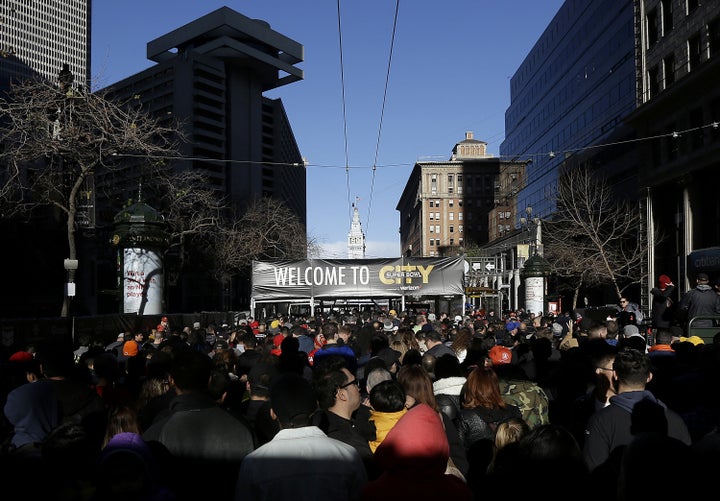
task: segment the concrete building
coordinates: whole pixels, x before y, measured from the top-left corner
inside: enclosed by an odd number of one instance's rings
[[[75,78],[75,82],[86,86],[90,75],[91,0],[45,0],[41,2],[14,0],[0,1],[0,90],[6,89],[13,80],[39,77],[54,81],[66,63]]]
[[[650,241],[648,261],[649,269],[646,291],[653,287],[658,276],[664,274],[671,276],[681,294],[695,286],[695,274],[701,271],[708,273],[712,281],[720,277],[720,201],[714,188],[720,179],[720,31],[720,2],[709,2],[678,0],[635,0],[637,49],[636,58],[637,95],[638,109],[626,120],[635,127],[639,138],[657,138],[637,143],[642,158],[638,175],[639,194],[645,201]]]
[[[493,237],[514,229],[515,206],[503,197],[502,188],[519,190],[523,179],[526,163],[522,161],[505,161],[487,154],[487,143],[473,138],[473,132],[467,132],[465,139],[456,144],[448,161],[420,161],[415,164],[396,208],[400,213],[400,236],[402,253],[406,256],[427,257],[445,256],[464,252],[464,247],[485,244]]]
[[[267,22],[249,18],[225,6],[150,42],[146,45],[148,58],[158,63],[145,70],[109,86],[106,90],[110,98],[134,98],[151,113],[160,116],[174,117],[183,124],[187,140],[181,147],[181,156],[188,159],[175,161],[171,167],[178,170],[192,169],[204,173],[219,196],[227,198],[234,209],[240,212],[256,197],[271,197],[281,201],[291,209],[302,223],[306,225],[306,175],[305,166],[281,100],[264,97],[264,92],[301,80],[304,72],[295,65],[305,59],[302,45],[273,30]],[[230,305],[219,298],[219,288],[199,269],[196,274],[184,273],[170,300],[174,308],[190,307],[196,309],[238,308],[249,301],[247,288],[239,286]],[[140,184],[147,185],[149,181],[140,177],[141,169],[134,170],[130,161],[121,181],[104,188],[98,180],[100,191],[113,193],[103,216],[111,216],[118,211],[117,202],[135,198]]]

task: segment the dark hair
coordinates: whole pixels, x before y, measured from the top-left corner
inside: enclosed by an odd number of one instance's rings
[[[406,395],[403,386],[398,382],[394,380],[386,380],[379,383],[372,388],[370,392],[369,399],[371,405],[374,410],[380,412],[396,412],[400,411],[404,408],[406,401]]]
[[[613,368],[620,383],[625,383],[633,386],[646,385],[651,369],[651,363],[650,359],[645,353],[633,348],[623,348],[617,354],[614,361]]]
[[[421,365],[414,364],[412,365],[404,365],[398,373],[397,379],[402,385],[405,390],[406,394],[411,396],[415,399],[417,403],[425,403],[438,412],[439,408],[433,390],[432,381],[429,374]]]
[[[282,428],[291,428],[308,426],[317,407],[317,400],[310,382],[298,374],[292,373],[283,373],[275,379],[270,390],[270,404]]]
[[[335,405],[337,392],[338,388],[347,382],[347,374],[341,370],[346,366],[344,365],[324,363],[320,368],[315,367],[313,373],[313,387],[317,398],[318,404],[321,409],[326,410]]]
[[[464,377],[464,373],[459,361],[454,355],[446,354],[436,358],[434,369],[434,373],[436,380],[451,377]]]
[[[172,375],[175,385],[182,390],[205,391],[208,389],[208,384],[212,369],[212,360],[205,354],[196,350],[189,349],[179,351],[174,355],[170,370],[170,374]]]

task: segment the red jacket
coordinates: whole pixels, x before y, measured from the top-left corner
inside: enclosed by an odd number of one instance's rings
[[[432,499],[473,500],[473,494],[465,482],[456,476],[445,474],[450,450],[449,445],[440,414],[425,404],[418,404],[410,409],[393,427],[376,450],[374,457],[383,472],[378,479],[368,482],[363,489],[361,498],[365,500]]]

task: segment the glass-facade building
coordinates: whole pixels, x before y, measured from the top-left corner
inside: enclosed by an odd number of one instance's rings
[[[552,190],[557,181],[559,168],[566,159],[575,154],[589,151],[588,147],[624,140],[628,133],[620,124],[636,107],[635,49],[633,3],[621,0],[568,0],[563,5],[512,77],[510,87],[511,102],[505,117],[505,139],[500,147],[500,157],[506,160],[529,160],[526,184],[517,197],[517,213],[521,215],[526,207],[532,206],[534,215],[545,217],[553,212]],[[616,161],[616,167],[607,169],[612,184],[627,177],[627,163],[620,167]],[[622,151],[604,151],[604,163],[609,161],[608,157],[625,155]]]

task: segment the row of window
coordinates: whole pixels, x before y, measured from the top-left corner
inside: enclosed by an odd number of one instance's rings
[[[441,246],[441,240],[432,238],[430,239],[429,240],[429,245],[432,246]],[[450,238],[449,241],[449,246],[454,246],[455,242],[454,238]],[[458,245],[463,245],[463,238],[458,239]]]
[[[440,226],[440,225],[428,225],[429,233],[441,233]],[[448,229],[450,233],[454,233],[455,229],[454,225],[449,225]],[[458,233],[463,233],[464,226],[459,224],[458,229]]]
[[[694,34],[687,40],[680,62],[676,58],[676,54],[672,52],[665,56],[660,63],[649,68],[647,73],[648,85],[648,94],[647,99],[654,97],[662,90],[666,89],[676,81],[677,77],[696,69],[704,60],[717,56],[720,51],[720,17],[707,24],[707,40],[704,41],[701,31]]]
[[[429,217],[430,222],[431,221],[435,220],[440,221],[441,219],[441,213],[439,212],[430,212],[428,213]],[[453,212],[448,212],[447,214],[449,222],[450,221],[454,221],[455,217],[455,213]],[[456,214],[458,215],[458,220],[463,220],[463,214],[464,213],[460,212]]]

